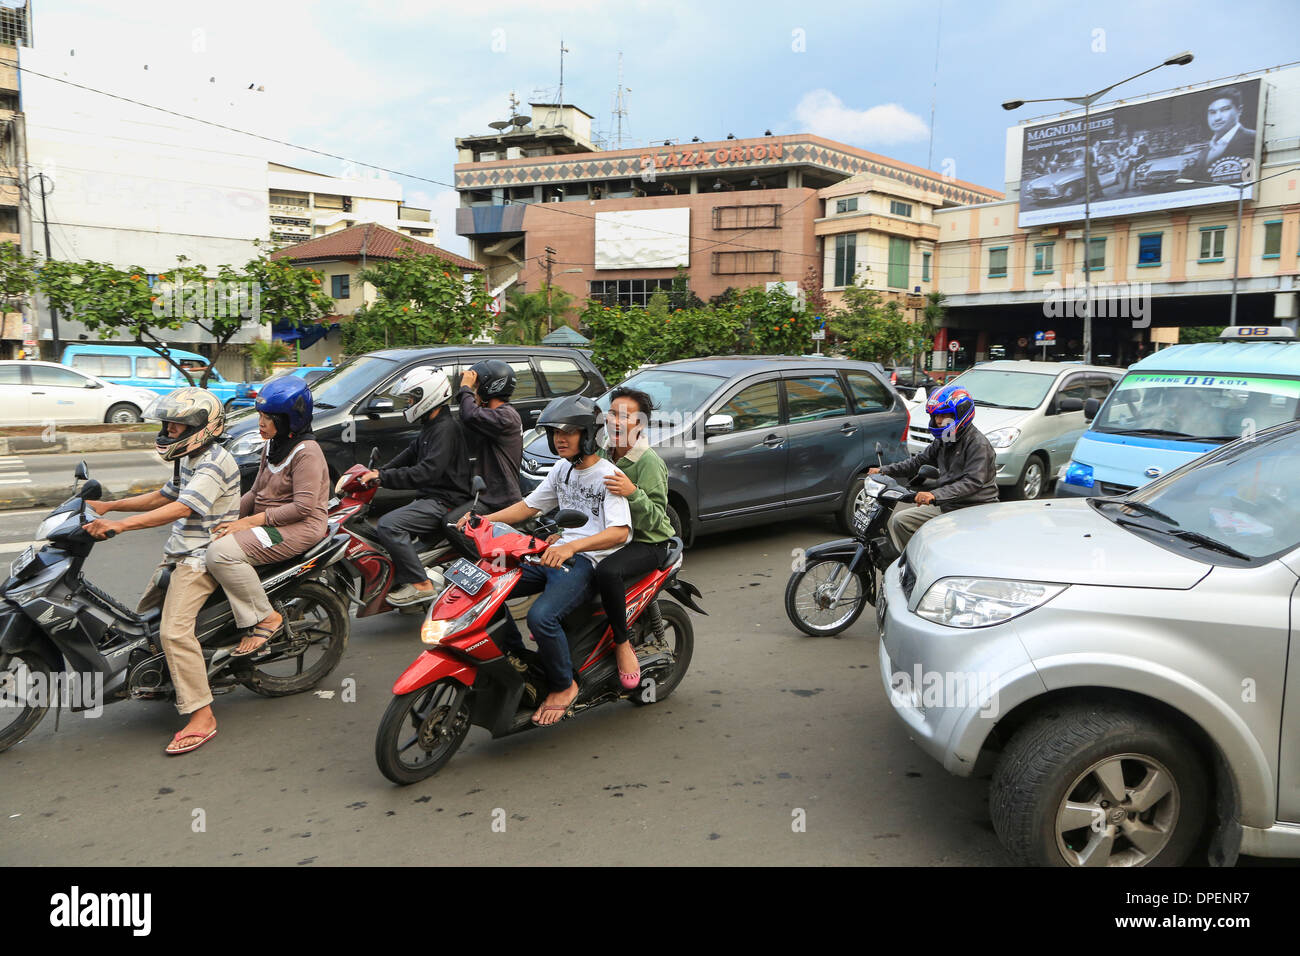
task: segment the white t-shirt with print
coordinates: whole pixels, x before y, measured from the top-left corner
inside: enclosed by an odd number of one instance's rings
[[[614,526],[627,526],[630,540],[631,516],[626,498],[609,492],[603,479],[616,473],[615,465],[602,457],[586,469],[577,469],[567,460],[560,460],[548,473],[540,486],[527,496],[525,503],[530,507],[545,512],[557,507],[579,511],[587,516],[587,522],[579,528],[564,529],[557,545],[592,536]],[[596,563],[616,551],[618,547],[601,550],[581,552],[578,556],[587,558]]]

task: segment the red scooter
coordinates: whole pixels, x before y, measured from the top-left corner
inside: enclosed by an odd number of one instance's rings
[[[577,511],[560,511],[552,521],[539,521],[530,534],[472,515],[465,530],[484,557],[476,564],[461,558],[445,570],[449,585],[429,610],[420,638],[428,647],[395,682],[392,700],[383,717],[376,738],[376,758],[381,772],[392,782],[406,785],[432,776],[452,758],[472,725],[483,726],[496,738],[532,727],[531,717],[545,693],[546,681],[538,653],[527,649],[520,656],[504,653],[495,641],[501,627],[503,605],[520,576],[522,563],[537,563],[551,533],[565,527],[580,527],[587,519]],[[690,617],[680,605],[658,600],[664,590],[694,611],[705,613],[694,600],[701,592],[677,576],[682,562],[682,541],[673,538],[664,564],[628,587],[626,603],[630,637],[639,660],[642,685],[628,692],[619,682],[611,631],[598,601],[577,608],[564,622],[579,691],[573,707],[574,713],[623,698],[645,705],[667,698],[682,680],[691,660],[694,636]]]

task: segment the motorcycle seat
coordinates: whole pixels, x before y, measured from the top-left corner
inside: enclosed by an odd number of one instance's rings
[[[260,580],[264,580],[304,562],[321,556],[331,548],[334,543],[332,537],[326,537],[303,553],[299,554],[271,564],[261,565],[255,567]]]
[[[660,570],[665,570],[669,568],[674,564],[684,551],[684,541],[679,537],[675,536],[669,539],[667,551],[664,561],[660,564]]]

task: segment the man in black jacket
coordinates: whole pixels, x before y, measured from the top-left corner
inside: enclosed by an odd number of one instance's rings
[[[489,359],[475,364],[463,373],[457,397],[460,420],[473,465],[472,474],[482,477],[486,486],[480,498],[480,510],[490,513],[504,509],[522,499],[519,481],[522,456],[522,421],[518,411],[508,402],[516,386],[516,374],[508,363],[499,359]],[[477,554],[471,541],[457,533],[449,532],[449,538],[464,554],[477,560]]]
[[[973,425],[975,403],[965,389],[946,385],[934,393],[927,402],[926,410],[930,417],[929,430],[935,439],[919,453],[903,461],[869,470],[869,474],[877,473],[905,481],[909,480],[925,465],[935,466],[940,472],[934,491],[921,491],[916,494],[914,507],[900,507],[895,509],[888,522],[888,531],[900,554],[922,524],[934,517],[960,508],[998,501],[996,456],[991,444]]]
[[[381,488],[417,490],[420,498],[381,517],[376,526],[377,537],[393,558],[395,567],[394,588],[386,598],[391,605],[406,605],[432,599],[436,593],[420,560],[416,543],[420,538],[434,539],[447,533],[447,522],[454,522],[470,508],[471,500],[468,454],[462,429],[450,413],[451,383],[442,368],[425,366],[413,369],[402,378],[393,393],[395,398],[406,398],[405,416],[409,422],[421,422],[424,428],[414,441],[387,464],[362,476],[362,481],[377,479]]]

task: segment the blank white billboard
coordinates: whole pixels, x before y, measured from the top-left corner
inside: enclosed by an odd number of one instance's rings
[[[661,209],[605,212],[596,214],[594,262],[596,270],[666,268],[689,265],[690,207]]]

